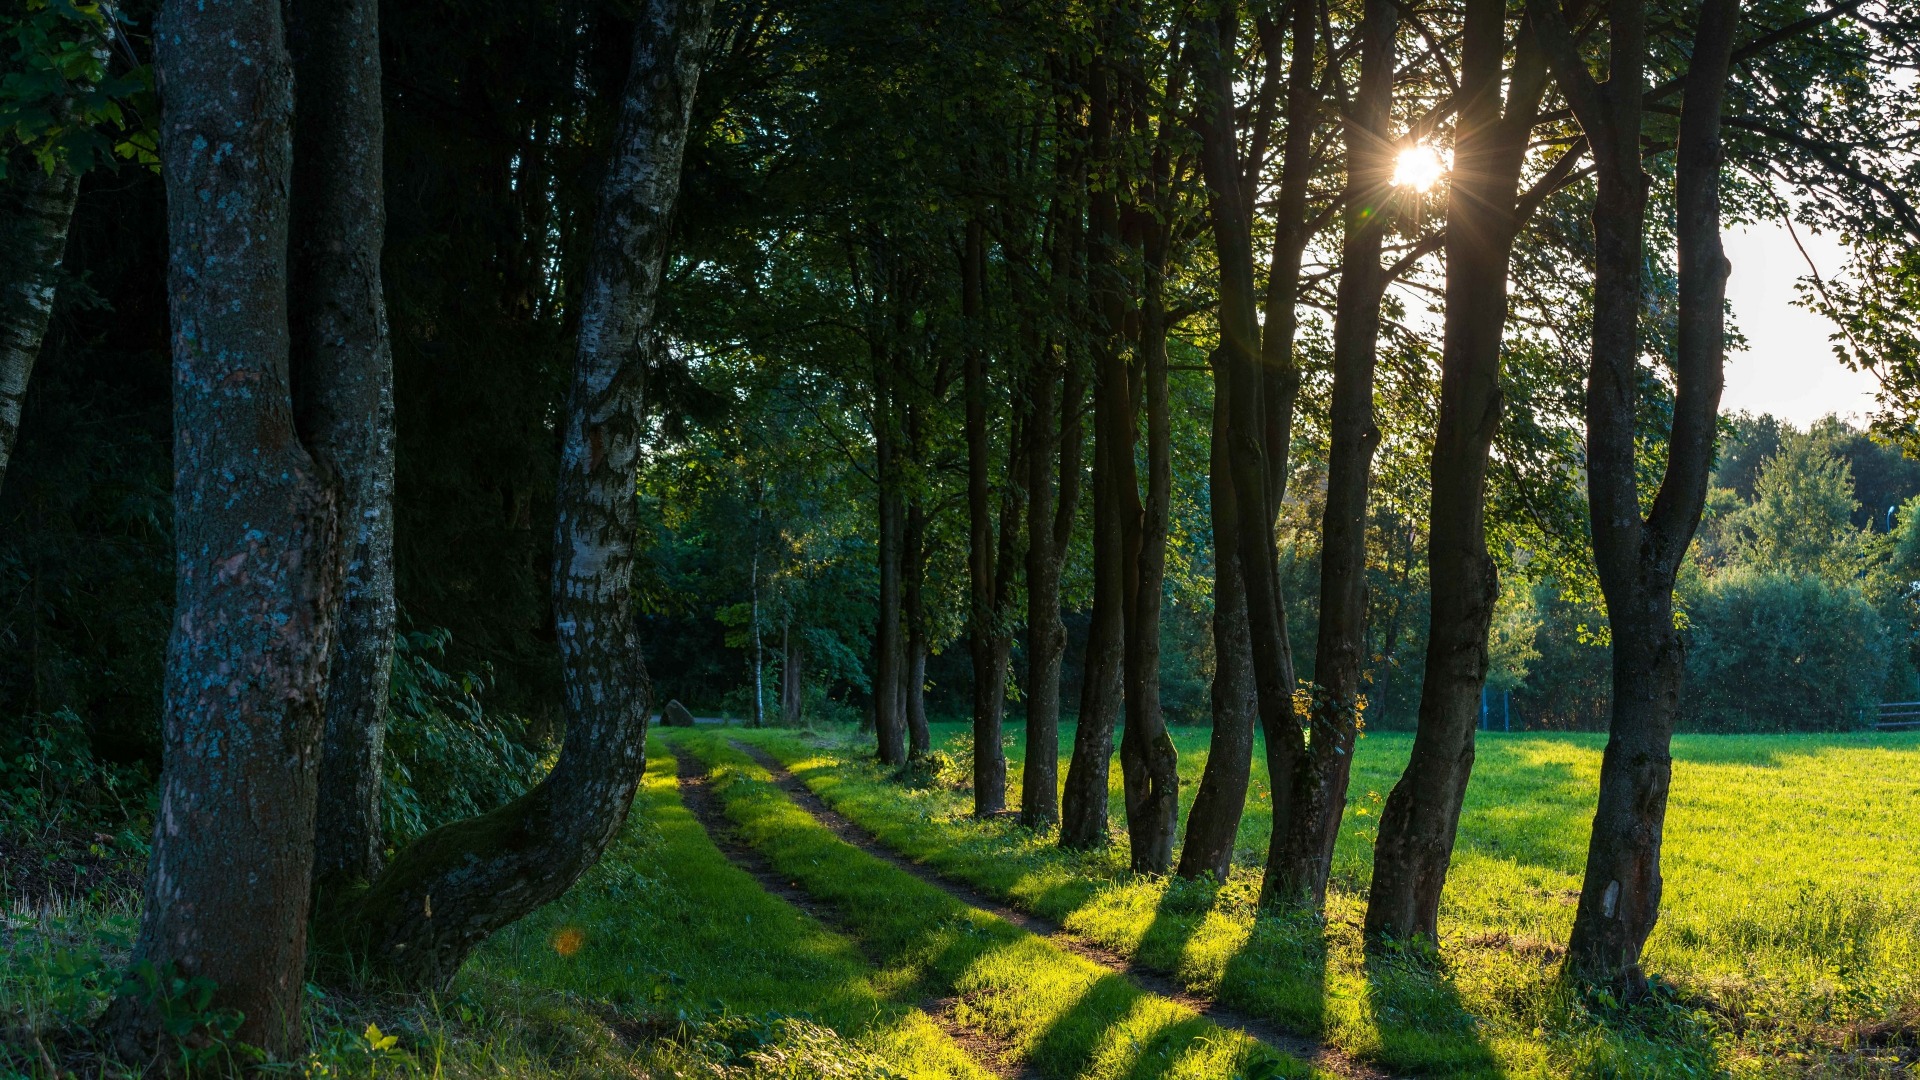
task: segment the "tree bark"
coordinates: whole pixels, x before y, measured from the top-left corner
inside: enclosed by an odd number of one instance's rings
[[[1001,742],[1005,678],[1003,663],[996,653],[996,640],[1001,634],[996,603],[996,547],[990,495],[991,448],[988,430],[984,295],[986,267],[985,227],[976,214],[967,222],[962,260],[962,314],[970,333],[964,363],[965,430],[968,463],[969,565],[970,603],[967,638],[972,662],[973,812],[976,817],[991,817],[1005,809],[1006,761]]]
[[[1278,23],[1260,19],[1267,82],[1278,83],[1282,62],[1281,40],[1290,37],[1293,49],[1286,59],[1286,123],[1263,321],[1256,323],[1251,225],[1255,162],[1241,162],[1232,94],[1238,10],[1228,4],[1211,28],[1201,26],[1199,88],[1205,94],[1202,163],[1211,194],[1217,257],[1221,266],[1221,350],[1214,353],[1215,397],[1210,468],[1215,534],[1215,674],[1213,746],[1189,820],[1188,851],[1183,851],[1181,874],[1192,877],[1209,871],[1222,880],[1228,868],[1249,782],[1253,715],[1266,727],[1274,836],[1284,835],[1299,734],[1290,709],[1276,727],[1263,709],[1254,654],[1243,541],[1265,525],[1261,558],[1272,567],[1277,556],[1272,538],[1288,480],[1293,414],[1300,379],[1294,350],[1301,265],[1311,233],[1306,211],[1314,162],[1312,139],[1321,93],[1315,81],[1316,4],[1292,0],[1286,34]],[[1242,499],[1234,483],[1235,417],[1258,423],[1261,493],[1257,500]],[[1268,642],[1268,692],[1295,682],[1277,569],[1264,575],[1272,589],[1269,633],[1278,632],[1278,656]],[[1255,144],[1265,144],[1267,132],[1255,132]],[[1236,395],[1254,399],[1243,408]]]
[[[802,641],[793,637],[790,627],[783,629],[782,645],[781,692],[781,720],[784,726],[797,727],[803,723],[805,649]]]
[[[1066,640],[1060,609],[1061,572],[1079,502],[1081,426],[1079,416],[1083,387],[1078,364],[1056,344],[1062,362],[1037,366],[1029,456],[1028,644],[1027,737],[1023,774],[1022,825],[1037,830],[1061,821],[1058,766],[1061,670]],[[1057,236],[1058,250],[1066,253],[1055,261],[1056,291],[1063,294],[1071,260],[1071,240]],[[1072,232],[1062,223],[1061,232]]]
[[[401,854],[355,907],[354,926],[370,969],[402,984],[444,988],[466,956],[492,933],[562,894],[594,862],[623,824],[643,768],[649,686],[639,648],[631,590],[636,504],[634,482],[641,445],[641,375],[666,256],[669,228],[711,14],[711,1],[650,0],[637,12],[632,61],[601,201],[581,306],[579,337],[558,482],[554,603],[565,691],[566,736],[553,771],[529,793],[491,813],[433,831]]]
[[[903,670],[907,655],[902,636],[902,578],[905,523],[897,435],[894,429],[894,396],[889,348],[875,349],[875,382],[874,429],[878,491],[878,596],[877,625],[873,643],[872,690],[878,761],[896,766],[905,764],[908,753]]]
[[[1366,519],[1373,453],[1380,440],[1372,406],[1381,303],[1387,280],[1380,261],[1392,169],[1390,121],[1398,8],[1391,0],[1368,0],[1360,27],[1361,67],[1358,91],[1346,123],[1347,166],[1345,230],[1335,316],[1327,490],[1322,525],[1321,602],[1314,683],[1310,690],[1308,746],[1298,761],[1287,833],[1274,839],[1262,888],[1264,899],[1322,908],[1334,842],[1345,806],[1353,746],[1361,719],[1366,630]]]
[[[1739,0],[1704,0],[1684,85],[1674,191],[1679,270],[1673,417],[1665,472],[1649,513],[1642,518],[1635,449],[1644,218],[1649,183],[1639,164],[1646,39],[1644,9],[1625,0],[1611,0],[1609,80],[1598,85],[1580,62],[1557,4],[1542,2],[1529,9],[1555,74],[1596,153],[1598,188],[1594,214],[1596,257],[1593,340],[1587,397],[1589,503],[1595,558],[1613,637],[1613,707],[1583,885],[1566,962],[1577,978],[1609,985],[1629,999],[1645,988],[1640,953],[1657,920],[1662,888],[1660,860],[1665,807],[1671,776],[1670,742],[1684,671],[1684,646],[1673,625],[1672,594],[1678,568],[1699,521],[1714,455],[1715,425],[1724,372],[1724,298],[1728,264],[1720,242],[1721,111],[1739,15]]]
[[[304,439],[340,483],[344,576],[335,623],[335,644],[327,692],[315,825],[314,881],[320,902],[347,885],[373,880],[384,862],[381,798],[385,725],[394,646],[393,535],[393,372],[381,277],[385,216],[382,167],[383,114],[376,0],[299,1],[288,6],[296,95],[293,136],[295,157],[290,254],[291,358],[297,420]]]
[[[1237,832],[1244,810],[1254,744],[1254,724],[1258,706],[1247,620],[1245,585],[1235,542],[1238,509],[1227,460],[1229,396],[1225,359],[1216,352],[1214,360],[1215,397],[1210,458],[1210,509],[1215,541],[1214,617],[1215,674],[1211,690],[1212,729],[1209,752],[1192,808],[1177,872],[1186,879],[1209,875],[1223,883],[1231,869]]]
[[[1096,298],[1093,340],[1094,396],[1093,526],[1094,596],[1076,736],[1064,793],[1060,845],[1070,849],[1091,849],[1107,843],[1108,780],[1114,729],[1122,707],[1127,583],[1122,470],[1131,475],[1130,462],[1122,462],[1121,454],[1130,452],[1124,367],[1119,347],[1123,318],[1118,201],[1112,184],[1114,124],[1113,73],[1097,64],[1091,86],[1090,137],[1092,161],[1108,174],[1089,196],[1089,286]]]
[[[49,173],[22,153],[15,153],[6,179],[0,182],[0,233],[17,244],[16,251],[6,257],[6,266],[15,276],[0,289],[0,484],[4,478],[18,434],[22,408],[32,372],[50,321],[58,278],[78,190],[78,177],[62,163]]]
[[[902,549],[902,619],[905,656],[901,679],[901,701],[908,737],[908,756],[910,760],[922,758],[931,752],[931,738],[925,706],[926,667],[930,646],[924,594],[925,590],[927,516],[921,500],[917,496],[908,501]],[[919,438],[917,413],[910,419],[909,430],[916,446]]]
[[[1466,9],[1461,67],[1462,97],[1448,205],[1445,253],[1447,271],[1439,418],[1430,462],[1431,498],[1429,517],[1430,625],[1417,729],[1409,763],[1386,801],[1379,828],[1366,922],[1369,937],[1438,939],[1438,911],[1473,758],[1477,714],[1488,666],[1488,634],[1499,583],[1488,551],[1485,526],[1487,462],[1501,414],[1500,351],[1507,311],[1507,280],[1512,247],[1522,222],[1516,191],[1544,84],[1544,59],[1530,33],[1520,34],[1504,115],[1501,98],[1507,44],[1504,5],[1497,0],[1470,0]]]
[[[1146,279],[1142,292],[1137,353],[1147,431],[1147,496],[1142,504],[1134,463],[1135,409],[1126,409],[1128,439],[1114,448],[1125,459],[1118,483],[1123,488],[1128,562],[1125,656],[1125,719],[1120,750],[1132,869],[1137,873],[1165,874],[1172,868],[1179,813],[1177,754],[1166,728],[1160,694],[1160,631],[1170,505],[1171,455],[1166,342],[1168,326],[1162,297],[1168,226],[1156,220],[1147,225],[1143,248]],[[1176,88],[1169,111],[1178,113]]]
[[[169,294],[173,328],[176,609],[167,655],[162,780],[140,930],[133,952],[134,977],[206,979],[214,984],[213,1007],[242,1013],[237,1037],[284,1061],[305,1042],[301,1017],[319,744],[338,584],[337,497],[296,432],[289,372],[286,262],[293,103],[279,4],[255,0],[168,3],[155,26],[156,63],[164,105],[159,136],[168,192]],[[122,1054],[137,1061],[162,1052],[163,1019],[153,994],[118,997],[104,1021]]]

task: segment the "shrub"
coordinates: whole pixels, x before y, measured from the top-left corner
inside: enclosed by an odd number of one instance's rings
[[[1854,585],[1834,585],[1820,578],[1738,568],[1710,579],[1690,610],[1690,642],[1682,723],[1708,732],[1841,730],[1855,727],[1881,694],[1892,657],[1892,644],[1876,611]]]
[[[535,779],[539,761],[518,718],[486,712],[479,697],[489,684],[486,671],[449,674],[434,663],[444,655],[450,632],[440,629],[397,634],[390,696],[382,815],[389,844],[403,846],[433,827],[488,811],[522,794]]]

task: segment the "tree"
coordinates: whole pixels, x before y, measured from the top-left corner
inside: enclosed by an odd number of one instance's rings
[[[1460,77],[1462,98],[1448,199],[1445,255],[1447,268],[1439,417],[1432,450],[1428,550],[1430,593],[1429,630],[1417,732],[1410,762],[1386,801],[1379,828],[1366,925],[1370,935],[1438,937],[1439,902],[1473,758],[1473,734],[1488,669],[1488,637],[1500,585],[1486,537],[1488,460],[1502,412],[1501,362],[1512,248],[1542,189],[1518,192],[1546,80],[1545,62],[1533,34],[1523,29],[1509,46],[1504,4],[1472,0],[1466,6]],[[1578,156],[1578,147],[1565,152],[1544,183],[1550,186]]]
[[[1862,532],[1850,520],[1858,507],[1850,465],[1807,435],[1783,438],[1779,451],[1764,462],[1753,485],[1753,500],[1733,516],[1732,526],[1738,536],[1735,551],[1741,561],[1756,568],[1797,576],[1849,579],[1860,567],[1864,553]]]
[[[0,481],[4,478],[19,431],[20,415],[31,374],[47,330],[82,174],[104,158],[100,127],[125,124],[116,98],[140,80],[109,78],[109,44],[117,17],[113,3],[47,6],[9,18],[11,43],[0,46],[0,134],[0,240],[7,250],[0,257]]]
[[[1581,977],[1635,992],[1645,983],[1638,963],[1659,913],[1661,835],[1671,771],[1670,740],[1680,695],[1684,650],[1673,624],[1674,581],[1701,515],[1713,460],[1725,351],[1724,296],[1729,267],[1719,237],[1723,104],[1739,16],[1739,0],[1703,0],[1683,81],[1674,195],[1679,266],[1679,297],[1675,328],[1674,401],[1664,474],[1650,510],[1643,513],[1635,439],[1648,182],[1640,160],[1648,47],[1646,9],[1630,0],[1610,0],[1605,9],[1608,26],[1607,81],[1596,81],[1578,49],[1558,0],[1533,0],[1528,11],[1557,81],[1593,150],[1597,171],[1593,329],[1587,390],[1589,504],[1595,563],[1606,603],[1613,644],[1613,705],[1595,820],[1567,963]]]
[[[377,4],[372,0],[336,3],[301,0],[288,6],[296,92],[293,136],[295,160],[290,256],[291,352],[296,418],[303,437],[340,483],[344,578],[334,621],[335,651],[329,670],[315,825],[315,880],[321,883],[369,881],[379,872],[384,857],[380,790],[388,684],[394,657],[395,607],[393,573],[393,369],[380,267],[384,240],[383,123]]]
[[[563,893],[594,862],[624,823],[643,765],[650,690],[635,631],[632,583],[636,514],[635,483],[643,424],[643,360],[655,349],[654,306],[663,276],[670,224],[712,10],[708,1],[652,0],[636,13],[631,61],[585,280],[573,385],[569,396],[557,499],[554,605],[565,684],[567,735],[551,773],[524,796],[488,814],[434,830],[402,852],[346,915],[346,931],[371,968],[402,984],[443,987],[469,953],[492,933]]]
[[[296,427],[288,358],[287,253],[293,100],[279,5],[256,0],[168,4],[156,25],[157,62],[165,97],[160,146],[168,190],[169,294],[173,325],[176,611],[167,659],[164,773],[133,971],[152,992],[122,994],[104,1020],[125,1057],[142,1061],[155,1052],[163,1029],[160,1001],[173,979],[210,982],[215,1007],[239,1012],[238,1038],[282,1059],[299,1049],[319,741],[340,569],[336,546],[339,500]]]

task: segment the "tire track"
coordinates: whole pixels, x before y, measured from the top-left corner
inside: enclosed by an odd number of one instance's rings
[[[851,934],[830,906],[822,904],[775,868],[761,853],[738,839],[733,823],[726,817],[720,799],[712,790],[708,770],[682,746],[667,742],[674,757],[681,801],[708,835],[715,847],[732,863],[755,879],[762,889],[859,946],[858,938]],[[918,1006],[950,1039],[985,1069],[1004,1080],[1043,1080],[1039,1073],[1028,1066],[1011,1061],[1008,1044],[978,1029],[962,1025],[956,1021],[956,1009],[962,999],[950,996],[922,1001]]]
[[[944,892],[960,902],[993,915],[1130,980],[1137,988],[1183,1005],[1225,1029],[1236,1031],[1325,1071],[1350,1080],[1406,1080],[1371,1063],[1360,1061],[1341,1049],[1282,1029],[1269,1021],[1197,995],[1162,970],[1146,967],[1132,959],[1073,934],[1056,922],[1013,907],[967,883],[945,876],[892,850],[872,834],[832,808],[765,749],[739,740],[729,740],[732,746],[751,757],[797,805],[846,842]]]

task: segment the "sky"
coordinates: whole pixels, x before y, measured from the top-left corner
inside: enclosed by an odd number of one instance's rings
[[[1829,321],[1796,305],[1796,281],[1807,274],[1807,262],[1784,226],[1775,221],[1732,229],[1722,238],[1733,269],[1727,287],[1735,323],[1747,339],[1747,350],[1728,354],[1722,412],[1769,413],[1802,427],[1832,412],[1863,426],[1878,384],[1871,374],[1849,371],[1834,357],[1829,339],[1834,327]],[[1831,278],[1843,268],[1845,254],[1836,241],[1799,227],[1798,237],[1822,275]]]

